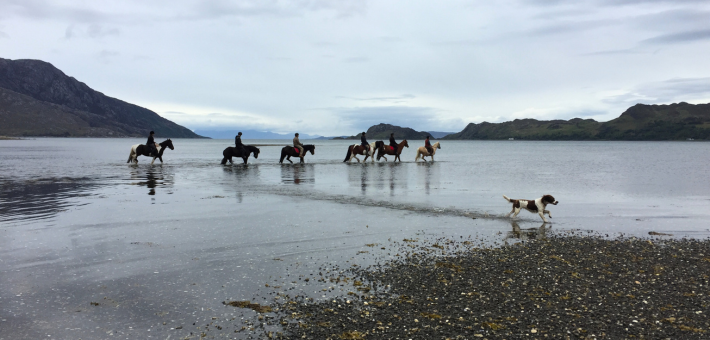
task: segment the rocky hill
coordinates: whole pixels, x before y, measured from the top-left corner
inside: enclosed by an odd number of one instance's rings
[[[389,139],[390,133],[395,132],[395,138],[398,142],[405,139],[410,140],[424,140],[430,134],[427,132],[416,131],[410,128],[396,126],[389,124],[380,123],[380,124],[372,126],[366,131],[368,141],[371,142],[378,140],[388,141]],[[361,132],[356,135],[345,138],[333,138],[336,139],[349,139],[360,140]]]
[[[699,104],[695,105],[683,102],[667,105],[650,105],[638,104],[629,108],[617,118],[607,122],[598,122],[594,120],[577,118],[569,120],[540,121],[533,119],[522,119],[501,123],[490,123],[484,122],[479,124],[471,123],[459,133],[448,135],[442,139],[489,140],[503,140],[511,138],[526,140],[684,140],[691,138],[698,140],[710,139],[710,104]]]
[[[0,58],[0,135],[14,136],[119,137],[145,137],[151,129],[160,137],[181,138],[201,138],[186,128],[164,118],[152,111],[105,95],[90,88],[86,84],[66,75],[49,63],[37,60],[10,60]]]

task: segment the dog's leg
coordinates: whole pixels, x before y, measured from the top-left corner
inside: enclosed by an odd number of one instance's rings
[[[515,208],[513,208],[505,217],[507,218],[508,217],[515,212]]]
[[[544,210],[543,215],[545,212],[548,216],[549,217],[551,218],[550,211],[548,210]]]
[[[517,217],[521,210],[520,208],[514,208],[515,212],[514,216],[513,217],[513,218],[517,218]]]
[[[542,212],[538,212],[538,214],[546,224],[548,222],[545,218],[544,216],[544,212],[540,211]]]

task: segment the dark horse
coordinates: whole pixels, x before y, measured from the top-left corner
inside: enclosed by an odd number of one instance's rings
[[[394,161],[400,160],[401,163],[400,155],[403,149],[403,147],[409,147],[408,144],[407,140],[403,140],[403,141],[398,144],[397,143],[397,148],[395,149],[388,145],[383,147],[378,150],[377,159],[379,161],[381,157],[385,158],[385,162],[388,159],[384,156],[386,155],[395,155],[395,157]]]
[[[299,153],[291,146],[285,146],[282,150],[280,159],[279,163],[283,163],[284,157],[288,161],[292,163],[293,163],[290,159],[290,157],[299,157]],[[310,152],[313,156],[314,155],[315,145],[309,144],[305,145],[303,145],[305,151],[304,152],[304,157],[306,152]],[[305,158],[301,157],[300,158],[300,163],[304,163],[304,159]]]
[[[241,157],[246,165],[247,164],[247,160],[250,154],[253,153],[256,160],[260,152],[260,149],[254,146],[248,145],[244,145],[244,149],[247,151],[245,155],[242,155],[240,150],[235,147],[227,147],[223,152],[223,158],[221,162],[222,165],[225,165],[228,161],[233,165],[232,157]]]
[[[174,147],[171,140],[171,139],[168,139],[163,142],[159,143],[158,154],[156,155],[151,155],[150,153],[151,149],[146,146],[142,144],[133,145],[131,149],[127,163],[133,162],[138,163],[137,158],[139,156],[153,157],[151,163],[152,165],[156,158],[159,158],[161,163],[163,162],[162,157],[163,153],[167,147],[174,151]]]

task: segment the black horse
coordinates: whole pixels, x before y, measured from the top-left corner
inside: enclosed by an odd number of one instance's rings
[[[151,150],[152,149],[142,144],[134,145],[132,146],[127,163],[133,162],[138,163],[137,158],[139,156],[154,157],[151,163],[152,165],[156,158],[159,158],[161,163],[163,163],[162,156],[166,148],[174,149],[171,139],[168,139],[160,143],[159,142],[160,147],[157,155],[150,155]]]
[[[248,145],[244,145],[244,149],[247,151],[246,154],[242,155],[240,149],[233,147],[227,147],[223,152],[223,158],[221,162],[222,165],[225,165],[228,161],[233,165],[232,157],[241,157],[246,165],[247,164],[247,160],[250,154],[253,153],[256,160],[260,152],[260,149],[254,146]]]
[[[283,163],[284,158],[290,162],[293,163],[290,159],[290,157],[299,157],[299,153],[291,146],[284,146],[286,147],[282,148],[281,157],[279,163]],[[314,155],[315,145],[309,144],[305,145],[303,145],[305,151],[304,152],[304,157],[306,152],[310,152],[313,156]],[[304,159],[305,158],[301,157],[300,158],[300,163],[304,163]]]

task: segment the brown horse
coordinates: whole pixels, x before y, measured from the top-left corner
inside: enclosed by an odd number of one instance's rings
[[[354,144],[349,146],[347,154],[343,162],[348,162],[355,158],[360,164],[360,161],[357,155],[365,155],[363,162],[367,160],[369,156],[374,164],[375,153],[377,149],[378,150],[385,146],[383,141],[377,141],[369,144],[369,150],[366,150],[363,146],[358,144]]]
[[[284,158],[291,163],[294,163],[290,159],[290,157],[300,157],[300,163],[304,163],[304,158],[300,156],[299,152],[298,152],[291,146],[285,146],[282,150],[280,159],[279,163],[283,163]],[[314,155],[315,146],[310,144],[306,144],[308,145],[303,145],[304,151],[303,155],[305,156],[307,151]]]
[[[409,148],[407,140],[403,140],[401,143],[397,144],[397,148],[395,150],[392,146],[387,145],[378,150],[377,158],[378,162],[381,157],[385,158],[385,162],[388,159],[384,156],[386,155],[394,155],[395,157],[394,161],[397,161],[398,158],[401,161],[400,155],[403,150],[403,146]]]

